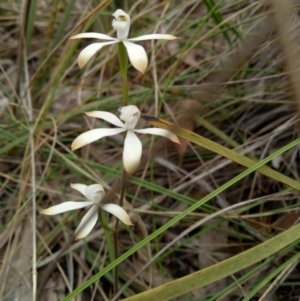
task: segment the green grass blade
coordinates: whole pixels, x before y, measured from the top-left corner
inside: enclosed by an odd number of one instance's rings
[[[143,115],[143,118],[149,122],[153,125],[157,127],[162,128],[169,130],[178,136],[195,144],[211,151],[218,154],[246,167],[252,166],[257,162],[238,153],[204,137],[187,130],[176,125],[161,119],[156,118],[151,116]],[[263,166],[256,171],[260,173],[298,191],[300,191],[300,184],[299,182],[284,175],[266,166]]]
[[[56,34],[54,40],[52,44],[52,48],[54,48],[60,41],[63,37],[65,29],[66,28],[70,18],[70,16],[76,1],[74,0],[70,0],[72,1],[69,1],[62,18],[62,22],[60,24]]]
[[[81,285],[61,301],[67,301],[72,299],[82,291],[100,278],[123,261],[152,240],[199,207],[213,198],[234,184],[258,169],[276,157],[287,151],[300,143],[300,139],[295,140],[249,168],[221,186],[188,208],[180,214],[169,221],[161,227],[137,244],[106,267]],[[245,257],[243,264],[237,264],[235,257],[229,259],[230,265],[227,264],[228,260],[219,264],[225,265],[222,273],[216,269],[209,275],[219,279],[204,277],[204,280],[208,281],[208,279],[215,281],[224,277],[231,273],[231,267],[236,271],[248,266],[250,259],[255,260],[252,264],[280,250],[300,237],[300,225],[298,225],[288,230],[286,235],[283,233],[274,238],[271,239],[263,244],[261,248],[262,244],[256,247],[259,251],[264,250],[263,254],[261,259],[257,260],[259,257],[257,251],[249,253],[252,249],[249,250],[237,256],[245,255],[242,257],[238,257],[243,259]],[[181,294],[187,293],[188,291],[196,289],[196,285],[203,285],[197,278],[193,283],[193,285],[185,287],[186,282],[185,277],[178,280],[184,279],[182,280],[184,284],[181,288],[180,293],[176,288],[178,282],[173,286],[172,291]],[[129,300],[146,300],[142,298]],[[158,300],[168,300],[166,299],[159,299],[157,295],[155,295]],[[197,276],[200,272],[200,278],[202,271],[196,273]],[[191,275],[189,275],[188,281],[189,284]],[[161,295],[161,290],[159,290],[158,295]],[[153,300],[153,294],[151,298],[147,300]],[[255,255],[252,257],[249,255]]]
[[[216,281],[231,275],[256,263],[279,251],[300,238],[300,224],[297,225],[282,233],[240,254],[223,261],[212,266],[196,272],[143,293],[122,300],[126,301],[135,301],[139,300],[148,301],[153,300],[160,301],[168,300],[208,285]],[[287,261],[287,263],[282,265],[283,267],[299,258],[299,254],[297,254]],[[243,299],[247,301],[251,299]]]
[[[28,5],[30,5],[29,10],[27,22],[26,31],[26,49],[29,50],[30,43],[34,28],[34,24],[36,11],[37,5],[37,0],[31,0]]]
[[[210,14],[214,20],[216,24],[221,26],[220,27],[220,28],[223,33],[224,37],[228,43],[228,44],[231,48],[232,44],[229,32],[230,30],[234,32],[238,37],[239,35],[235,29],[230,27],[230,25],[226,23],[224,23],[222,16],[218,10],[218,4],[215,3],[214,0],[203,0],[203,2],[207,8]],[[220,25],[222,23],[223,22],[224,24]]]
[[[255,286],[255,288],[251,290],[251,292],[241,301],[249,301],[253,300],[252,298],[265,286],[271,281],[286,268],[290,265],[294,263],[299,260],[300,256],[300,253],[297,253],[279,266],[273,271],[264,278],[259,284]]]

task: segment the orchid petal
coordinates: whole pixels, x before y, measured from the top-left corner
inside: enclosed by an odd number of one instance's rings
[[[84,216],[81,221],[75,232],[75,240],[78,240],[83,238],[87,236],[91,231],[95,225],[97,221],[98,217],[98,211],[99,207],[97,205],[93,205],[89,210]]]
[[[77,183],[73,184],[73,183],[70,184],[71,188],[72,188],[78,191],[83,195],[86,197],[85,191],[88,186],[83,184]]]
[[[92,201],[96,204],[99,204],[102,199],[103,198],[105,194],[103,186],[100,184],[94,184],[88,186],[85,191],[85,196],[86,196],[88,200]]]
[[[78,136],[73,142],[71,146],[72,151],[73,151],[86,145],[104,137],[115,135],[125,131],[127,130],[123,128],[104,128],[102,129],[94,129],[86,132]]]
[[[125,224],[128,225],[133,225],[131,221],[129,216],[123,208],[118,205],[114,204],[106,204],[101,206],[102,209],[114,215],[115,216]]]
[[[156,128],[148,128],[144,129],[134,129],[134,132],[145,134],[151,134],[165,137],[176,143],[179,143],[180,145],[179,139],[176,135],[169,131],[164,129]]]
[[[98,33],[92,32],[89,32],[85,33],[81,33],[71,37],[68,39],[72,39],[87,38],[92,38],[106,40],[119,41],[115,38],[113,38],[105,34]]]
[[[94,55],[104,46],[116,43],[119,41],[117,40],[113,40],[115,41],[110,42],[94,43],[84,48],[80,53],[77,61],[80,68],[83,68]]]
[[[142,152],[142,144],[138,137],[137,137],[133,131],[129,130],[127,133],[124,143],[123,158],[123,164],[126,171],[130,174],[132,174],[138,167],[140,163]]]
[[[53,215],[66,212],[69,211],[86,207],[94,204],[92,203],[94,202],[87,202],[89,201],[82,202],[78,202],[68,201],[70,202],[65,202],[61,204],[53,206],[49,208],[45,209],[40,212],[40,214],[49,215]]]
[[[125,126],[119,118],[115,115],[111,113],[103,111],[95,111],[91,112],[86,112],[85,114],[91,117],[99,118],[104,120],[112,124],[121,128],[124,128]]]
[[[142,46],[126,41],[122,41],[127,50],[128,56],[130,61],[134,68],[143,73],[145,72],[148,64],[148,58],[145,50]]]
[[[172,35],[166,34],[146,34],[148,35],[144,35],[134,38],[126,39],[129,41],[141,41],[154,39],[155,40],[163,39],[167,40],[171,40],[178,39],[178,37]]]

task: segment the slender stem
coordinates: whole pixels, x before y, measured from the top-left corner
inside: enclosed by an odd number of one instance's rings
[[[37,241],[36,234],[36,195],[36,169],[35,146],[35,142],[34,127],[30,126],[29,130],[30,138],[30,153],[31,181],[32,191],[31,189],[32,195],[32,219],[31,223],[32,227],[32,300],[35,301],[37,298],[37,256],[36,239]],[[31,124],[33,120],[33,108],[31,95],[31,91],[30,89],[26,91],[26,95],[24,98],[24,105],[27,109],[28,120]],[[25,82],[29,84],[29,72],[27,62],[27,53],[25,49],[23,49],[23,58],[25,78]]]
[[[122,85],[123,101],[123,105],[126,106],[128,105],[128,92],[127,69],[127,52],[125,47],[123,43],[121,41],[119,44],[118,42],[119,58],[120,67],[122,78]],[[123,167],[122,179],[120,197],[119,202],[119,206],[121,206],[122,208],[126,187],[127,173]],[[115,258],[119,257],[118,256],[118,231],[119,221],[120,220],[116,219],[114,235],[114,248]],[[118,289],[118,267],[117,265],[115,269],[114,282],[114,286],[115,294],[117,293]],[[126,132],[123,139],[124,141],[126,136]]]
[[[120,197],[119,202],[119,206],[121,206],[122,208],[125,193],[127,180],[127,173],[123,167],[122,179]],[[118,256],[118,231],[119,219],[116,219],[114,235],[114,246],[115,258],[119,257]],[[115,269],[114,282],[114,287],[115,295],[118,291],[118,267],[117,265]]]
[[[115,254],[114,255],[116,259],[118,255],[118,231],[117,233],[118,227],[116,227],[116,231],[113,232],[114,249]],[[118,291],[118,266],[116,266],[114,270],[114,293],[115,295]],[[117,226],[117,221],[116,224]]]
[[[123,101],[123,105],[126,106],[128,105],[128,90],[127,71],[127,61],[128,63],[127,56],[127,52],[125,47],[123,43],[121,41],[119,44],[118,42],[119,56],[119,60],[122,78],[122,85]]]

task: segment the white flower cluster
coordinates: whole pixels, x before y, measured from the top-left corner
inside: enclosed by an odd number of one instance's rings
[[[140,117],[140,110],[134,105],[129,105],[121,108],[119,118],[110,112],[100,111],[87,112],[86,115],[104,120],[117,127],[115,128],[102,128],[90,130],[78,136],[72,144],[72,150],[75,150],[104,137],[115,135],[121,133],[125,133],[123,156],[123,161],[124,169],[130,174],[134,173],[139,166],[142,154],[142,144],[136,134],[151,134],[165,137],[176,143],[180,143],[178,137],[168,130],[156,128],[135,129]],[[152,39],[163,39],[172,40],[177,38],[175,36],[166,34],[151,34],[129,39],[128,37],[130,26],[130,17],[123,10],[119,9],[113,14],[114,18],[112,25],[117,32],[117,38],[113,38],[101,33],[83,33],[75,35],[70,39],[85,38],[94,38],[109,41],[107,42],[93,43],[82,50],[78,58],[78,64],[80,68],[84,67],[91,58],[104,46],[121,42],[126,48],[130,62],[134,68],[143,73],[145,72],[148,64],[148,60],[146,52],[142,46],[132,43],[132,41],[140,41]],[[114,215],[126,225],[132,225],[130,218],[123,208],[115,204],[102,204],[105,193],[102,185],[98,184],[89,185],[79,184],[71,184],[72,188],[80,192],[88,200],[84,202],[65,202],[41,211],[41,214],[48,215],[53,215],[69,211],[86,207],[91,207],[81,221],[75,232],[75,239],[81,239],[87,236],[91,231],[97,222],[99,209],[102,209]]]

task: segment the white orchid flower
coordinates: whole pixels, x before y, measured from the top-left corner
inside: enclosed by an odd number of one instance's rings
[[[142,46],[134,44],[130,41],[141,41],[153,39],[160,39],[173,40],[178,38],[174,36],[167,34],[150,34],[141,36],[134,38],[128,39],[128,36],[130,28],[130,16],[120,9],[118,9],[113,15],[115,18],[112,23],[113,28],[117,31],[117,38],[113,38],[109,36],[104,34],[91,32],[78,34],[69,39],[88,38],[93,38],[103,40],[108,40],[108,42],[94,43],[90,45],[83,49],[79,55],[78,60],[78,64],[80,68],[83,68],[91,58],[93,56],[104,46],[122,42],[127,50],[128,56],[131,63],[134,68],[143,73],[144,73],[147,67],[148,63],[148,58],[145,50]]]
[[[89,185],[79,184],[71,184],[71,187],[82,193],[88,200],[84,202],[72,202],[74,201],[65,202],[61,204],[53,206],[47,209],[42,210],[39,214],[49,215],[53,215],[69,211],[86,207],[91,206],[87,213],[85,214],[75,232],[75,240],[81,239],[87,236],[91,231],[95,225],[97,221],[98,217],[98,212],[99,208],[100,208],[112,214],[122,221],[125,225],[132,225],[132,223],[129,216],[123,208],[115,204],[100,204],[105,194],[104,190],[102,185],[98,184]]]
[[[113,114],[108,112],[100,111],[87,112],[86,115],[93,117],[100,118],[118,127],[119,128],[103,128],[90,130],[78,136],[73,142],[71,148],[75,150],[95,141],[104,137],[115,135],[127,131],[124,143],[123,158],[123,164],[126,171],[131,174],[137,169],[140,163],[142,152],[142,143],[136,135],[135,133],[152,134],[165,137],[176,143],[180,143],[177,136],[168,130],[157,128],[134,129],[140,117],[140,112],[138,108],[132,104],[128,106],[125,106],[120,109],[120,116],[119,118]],[[124,124],[121,120],[125,122]]]

